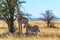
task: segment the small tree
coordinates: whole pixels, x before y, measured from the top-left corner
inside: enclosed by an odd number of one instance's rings
[[[47,25],[47,26],[51,28],[52,27],[54,27],[54,23],[52,21],[54,18],[54,14],[53,16],[52,10],[47,10],[46,12],[42,14],[44,18],[43,20],[46,21]]]

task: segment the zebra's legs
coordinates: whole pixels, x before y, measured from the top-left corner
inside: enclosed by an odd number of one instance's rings
[[[38,35],[38,32],[35,32],[35,36],[37,39]]]

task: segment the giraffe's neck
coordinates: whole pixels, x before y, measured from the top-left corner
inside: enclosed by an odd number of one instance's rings
[[[20,17],[22,17],[22,15],[19,7],[16,1],[16,5],[15,8],[16,6],[17,15]]]
[[[17,3],[16,8],[17,13],[20,13],[20,10]]]

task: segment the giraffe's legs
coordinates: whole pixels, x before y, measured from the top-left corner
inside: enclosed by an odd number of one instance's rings
[[[28,29],[26,29],[26,34],[28,34]]]
[[[22,33],[22,22],[20,26],[21,28],[21,35]]]
[[[19,21],[19,36],[23,35],[22,34],[22,23],[23,22]]]
[[[28,23],[26,20],[25,24],[26,30],[26,34],[28,34],[28,25],[27,27]]]
[[[21,34],[21,25],[20,27],[21,24],[19,20],[18,21],[19,32],[19,37]]]

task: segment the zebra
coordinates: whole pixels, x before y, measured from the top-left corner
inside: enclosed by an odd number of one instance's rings
[[[26,25],[28,26],[28,34],[30,34],[37,35],[38,33],[39,31],[40,33],[39,27],[37,25],[31,26],[30,24]],[[25,26],[24,27],[25,29]]]

